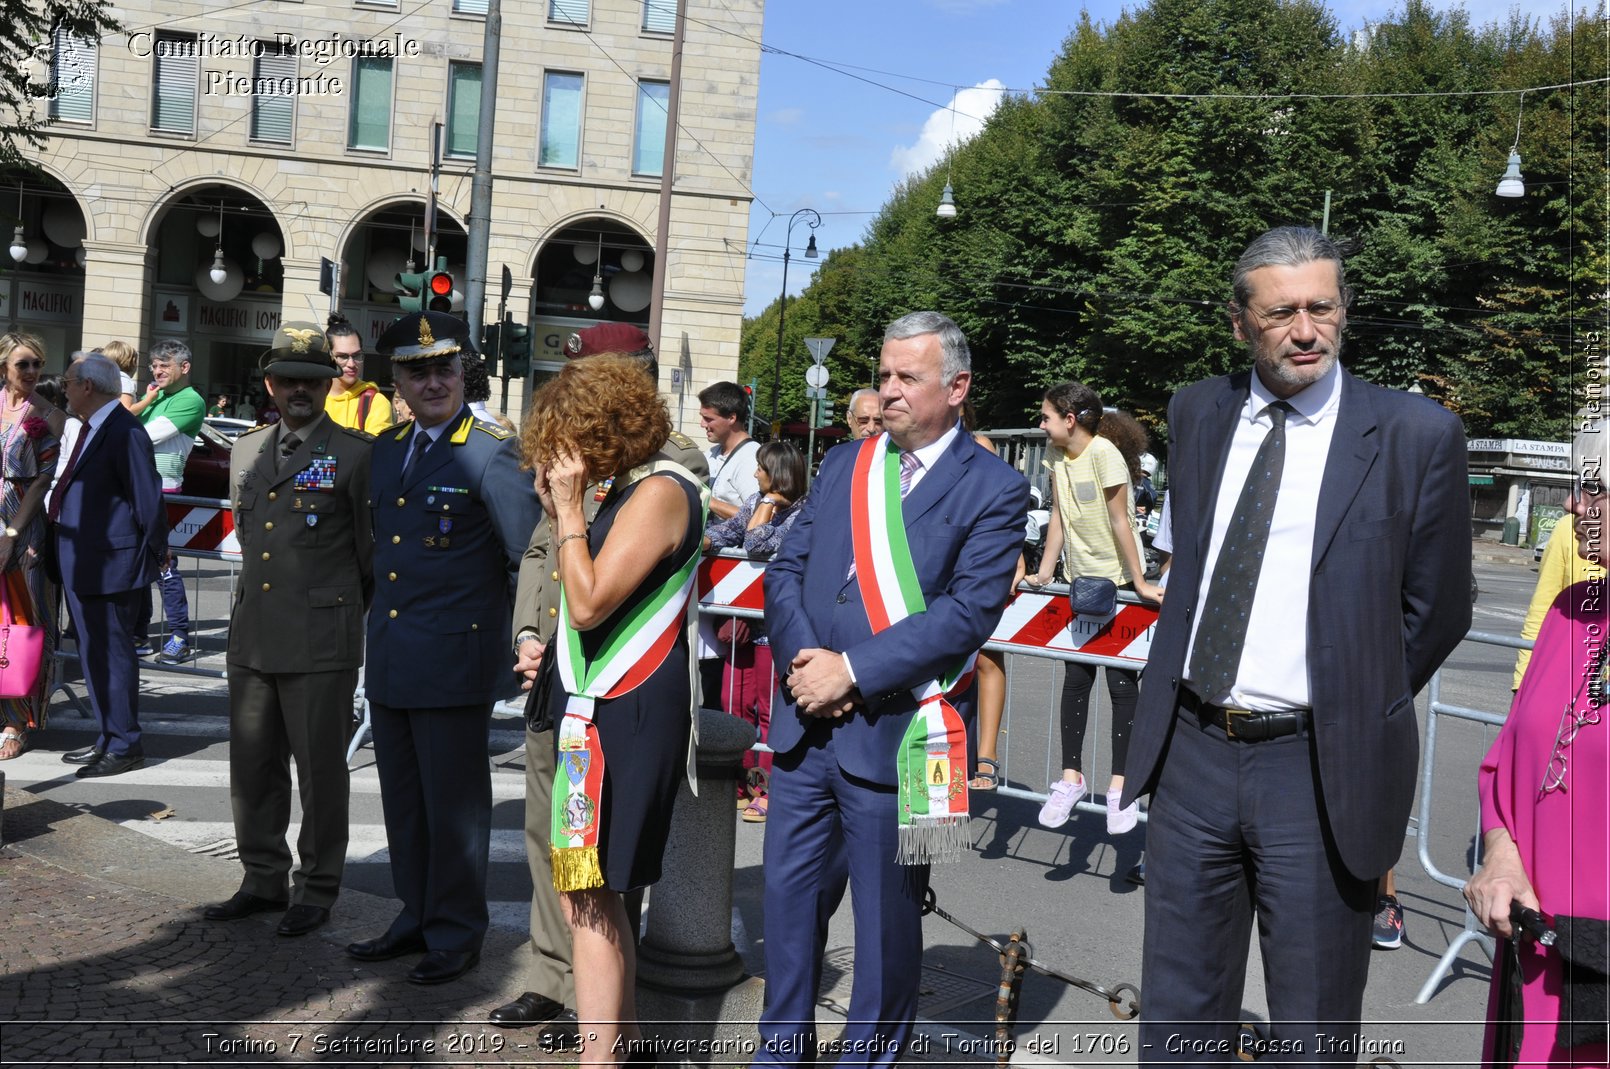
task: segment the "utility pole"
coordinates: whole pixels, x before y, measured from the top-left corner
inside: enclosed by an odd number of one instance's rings
[[[493,190],[491,167],[495,125],[501,25],[501,0],[488,0],[484,29],[478,128],[469,217],[465,288],[465,314],[471,338],[480,345],[487,276],[491,205]]]
[[[428,197],[424,221],[424,236],[426,244],[426,255],[425,270],[431,270],[436,263],[437,228],[437,204],[439,193],[439,181],[441,157],[442,123],[433,121],[431,135],[431,150]]]
[[[672,49],[672,59],[667,106],[667,121],[663,157],[651,289],[649,336],[656,352],[660,349],[668,255],[668,234],[671,218],[672,196],[676,156],[686,0],[677,0]]]

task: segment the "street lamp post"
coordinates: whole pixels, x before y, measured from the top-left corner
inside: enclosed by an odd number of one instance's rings
[[[792,229],[802,216],[809,216],[808,227],[814,231],[821,223],[821,217],[813,208],[803,208],[796,211],[790,218],[786,233],[783,257],[783,277],[779,311],[779,322],[776,359],[774,369],[774,380],[771,400],[772,418],[772,440],[779,440],[781,425],[779,402],[781,371],[784,353],[784,334],[787,292],[787,277],[790,254]],[[814,233],[809,239],[804,255],[812,260],[818,257]]]

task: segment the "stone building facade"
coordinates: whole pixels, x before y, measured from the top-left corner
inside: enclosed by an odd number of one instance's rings
[[[67,352],[122,337],[144,349],[161,337],[186,337],[197,354],[194,378],[207,393],[251,391],[258,356],[281,321],[323,319],[335,303],[372,340],[398,313],[393,277],[407,266],[428,267],[424,227],[435,124],[443,143],[434,252],[463,284],[486,0],[270,1],[215,9],[169,0],[125,0],[115,12],[125,31],[93,43],[60,35],[40,50],[56,85],[37,105],[52,117],[36,173],[0,178],[0,211],[19,213],[26,257],[0,274],[0,320],[44,334],[55,371]],[[648,323],[676,0],[503,0],[485,322],[497,322],[503,267],[510,272],[507,317],[532,327],[534,374],[492,401],[517,415],[532,381],[553,372],[569,332],[604,318]],[[763,0],[687,0],[687,18],[660,350],[662,383],[681,426],[697,427],[697,389],[737,373]],[[333,298],[319,290],[321,259],[341,264],[341,286]],[[596,313],[586,301],[596,279],[608,300]],[[207,274],[220,251],[227,268],[222,286]],[[371,359],[366,374],[384,380],[385,362]]]

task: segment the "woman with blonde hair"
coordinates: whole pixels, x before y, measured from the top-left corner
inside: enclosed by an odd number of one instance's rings
[[[120,400],[124,408],[137,415],[151,402],[149,397],[138,400],[139,392],[136,377],[139,355],[135,347],[121,340],[113,340],[93,350],[110,358],[120,370]]]
[[[668,410],[639,360],[603,354],[568,363],[536,393],[521,444],[550,524],[550,558],[562,584],[558,631],[545,653],[533,700],[555,730],[558,756],[553,798],[552,851],[554,882],[572,930],[574,975],[583,1064],[617,1064],[640,1043],[635,1004],[635,950],[621,894],[657,882],[691,728],[692,684],[686,626],[704,522],[698,479],[671,461],[646,462],[666,444],[672,429]],[[593,484],[604,498],[590,529],[582,505]]]
[[[57,637],[57,593],[41,566],[47,527],[44,504],[65,424],[65,414],[35,393],[47,354],[43,341],[34,334],[14,331],[0,336],[0,365],[5,377],[0,393],[0,545],[0,574],[12,619],[44,628],[46,641],[37,683],[26,696],[0,699],[0,760],[14,759],[28,749],[27,732],[44,727]]]

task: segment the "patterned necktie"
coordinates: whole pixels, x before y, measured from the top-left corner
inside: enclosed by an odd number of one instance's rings
[[[60,478],[52,490],[46,518],[51,522],[58,522],[67,485],[73,476],[83,448],[90,435],[91,429],[88,421],[84,421],[81,425],[73,448]]]
[[[413,446],[402,470],[402,481],[406,483],[423,454],[428,449],[431,442],[430,436],[423,431],[416,431],[413,440]]]
[[[1200,697],[1211,702],[1230,692],[1237,678],[1252,607],[1278,495],[1285,454],[1285,420],[1292,407],[1281,400],[1264,409],[1272,423],[1253,460],[1231,518],[1214,568],[1204,608],[1197,626],[1190,671]]]
[[[900,453],[900,492],[902,500],[910,493],[916,472],[923,466],[915,452],[910,451]]]
[[[277,472],[282,472],[290,459],[301,443],[301,439],[294,433],[288,432],[283,435],[281,439]]]

